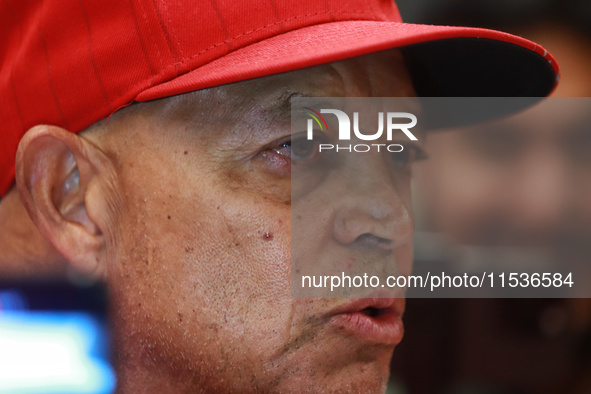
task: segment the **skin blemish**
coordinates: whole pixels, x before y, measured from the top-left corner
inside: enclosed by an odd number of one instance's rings
[[[263,235],[263,239],[266,241],[272,241],[274,237],[273,233],[267,232]]]
[[[171,218],[170,214],[167,218],[170,220]]]
[[[184,155],[187,155],[188,153],[188,152],[186,149],[184,152]]]

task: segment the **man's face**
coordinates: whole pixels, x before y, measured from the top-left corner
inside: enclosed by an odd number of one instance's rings
[[[153,369],[144,382],[166,375],[211,391],[326,391],[383,391],[388,378],[390,357],[403,332],[380,340],[344,329],[334,318],[335,312],[354,301],[339,299],[292,299],[290,293],[291,198],[290,97],[295,95],[327,97],[342,96],[413,96],[414,92],[399,52],[389,52],[187,94],[131,107],[121,116],[99,126],[110,132],[89,133],[116,161],[118,168],[117,190],[125,206],[107,233],[108,283],[111,291],[117,349],[124,374],[120,380],[133,376],[135,364]],[[380,203],[394,213],[390,217],[405,230],[379,236],[389,239],[398,263],[410,269],[412,220],[410,209],[410,162],[381,178]],[[308,234],[311,239],[335,236],[335,221],[364,216],[362,202],[340,205]],[[359,235],[352,229],[348,239],[338,239],[344,249],[358,247]],[[366,170],[384,171],[378,159],[370,161]],[[398,313],[403,313],[403,301],[398,301]]]

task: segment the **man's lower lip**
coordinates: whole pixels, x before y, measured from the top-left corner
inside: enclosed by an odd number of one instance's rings
[[[355,336],[365,342],[372,343],[397,346],[401,341],[404,333],[404,328],[402,320],[398,314],[391,312],[382,313],[377,316],[369,316],[360,311],[359,312],[341,313],[332,317],[331,322],[337,327]]]

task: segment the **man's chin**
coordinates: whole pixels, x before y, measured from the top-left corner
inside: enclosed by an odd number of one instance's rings
[[[379,393],[384,392],[388,381],[390,369],[390,363],[395,346],[353,344],[348,341],[339,341],[339,343],[327,343],[307,349],[308,345],[303,347],[289,357],[289,362],[281,367],[283,371],[280,378],[276,379],[275,391],[280,392],[346,392]]]
[[[370,363],[363,363],[353,364],[335,373],[330,374],[324,373],[320,370],[310,376],[302,375],[277,387],[277,392],[337,392],[348,393],[352,392],[357,393],[381,393],[385,392],[389,376],[389,363],[381,363],[374,362]]]

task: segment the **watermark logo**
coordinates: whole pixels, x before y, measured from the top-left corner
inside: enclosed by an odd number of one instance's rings
[[[322,114],[331,114],[336,117],[338,124],[338,141],[350,141],[353,133],[356,138],[363,141],[375,141],[382,138],[385,130],[387,141],[392,141],[395,132],[401,132],[409,139],[413,141],[417,141],[416,136],[409,130],[417,125],[417,117],[413,114],[406,112],[378,112],[378,130],[374,133],[366,134],[360,130],[359,123],[359,112],[353,112],[353,122],[351,122],[350,117],[343,111],[336,109],[320,109],[319,112],[308,107],[304,107],[304,113],[310,117],[307,121],[307,140],[313,140],[314,134],[314,125],[317,124],[322,132],[328,131],[328,125]],[[336,151],[343,150],[359,152],[369,152],[374,146],[379,151],[380,147],[384,147],[390,152],[399,152],[404,149],[402,145],[398,144],[362,144],[343,146],[331,144],[319,144],[319,151],[336,149]]]
[[[328,127],[326,121],[322,115],[316,111],[308,107],[304,107],[305,110],[304,113],[313,118],[308,119],[308,140],[312,140],[313,128],[313,124],[311,120],[314,119],[319,126],[321,130],[321,131],[325,131],[325,127],[327,132],[328,131]]]

